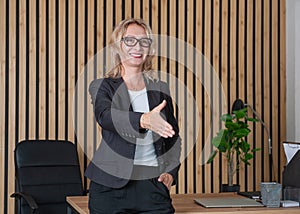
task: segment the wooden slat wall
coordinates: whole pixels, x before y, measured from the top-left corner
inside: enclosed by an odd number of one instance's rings
[[[241,191],[258,190],[260,182],[274,180],[280,182],[284,161],[284,156],[280,144],[285,138],[286,117],[285,40],[285,1],[279,0],[176,0],[86,0],[0,0],[0,47],[0,94],[2,101],[0,108],[0,202],[0,212],[13,213],[14,201],[8,196],[15,191],[13,151],[17,142],[24,139],[67,139],[78,144],[82,169],[84,170],[101,137],[90,113],[89,97],[86,93],[89,82],[96,77],[102,76],[105,71],[106,56],[103,48],[107,45],[114,26],[121,20],[128,17],[144,18],[151,26],[154,33],[181,39],[169,44],[161,44],[158,51],[160,55],[155,60],[155,66],[162,79],[169,82],[173,96],[177,104],[176,115],[180,121],[183,144],[183,159],[178,186],[172,190],[173,193],[218,192],[221,183],[226,183],[226,165],[222,156],[218,156],[212,165],[202,164],[203,153],[206,143],[220,127],[219,115],[229,111],[235,99],[240,98],[255,108],[270,129],[273,146],[273,155],[272,176],[269,171],[267,136],[261,124],[251,125],[252,132],[248,139],[254,147],[264,148],[255,157],[251,166],[243,167],[234,180],[241,185]],[[208,66],[195,52],[202,52],[213,69]],[[95,61],[90,61],[99,51],[101,57]],[[188,44],[196,49],[191,54]],[[215,77],[222,84],[220,89]],[[86,187],[89,182],[84,178]],[[177,62],[183,59],[183,63]]]

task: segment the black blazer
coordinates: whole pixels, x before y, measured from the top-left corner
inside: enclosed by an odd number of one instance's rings
[[[92,100],[96,120],[102,128],[102,139],[100,145],[86,171],[84,175],[96,183],[115,188],[119,188],[125,186],[128,182],[131,176],[136,145],[136,138],[142,138],[148,130],[140,128],[140,118],[143,113],[133,112],[130,102],[128,91],[121,76],[120,78],[110,78],[96,79],[90,85],[89,90]],[[173,127],[175,134],[172,138],[163,138],[153,132],[154,146],[158,161],[160,173],[167,172],[173,176],[174,180],[174,185],[177,181],[180,163],[181,141],[177,120],[175,119],[172,101],[168,85],[164,82],[160,81],[153,81],[145,78],[146,87],[150,111],[165,99],[167,103],[166,107],[161,112],[162,115]]]

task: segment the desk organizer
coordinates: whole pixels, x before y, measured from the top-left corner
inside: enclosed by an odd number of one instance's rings
[[[281,196],[282,188],[281,184],[274,182],[262,182],[260,185],[261,194],[263,206],[264,205],[268,207],[279,207],[280,205]]]

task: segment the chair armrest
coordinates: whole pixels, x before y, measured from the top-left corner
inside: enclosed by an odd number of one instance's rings
[[[13,193],[10,197],[17,198],[17,199],[24,198],[24,199],[28,204],[30,208],[34,211],[37,209],[38,209],[38,205],[37,204],[31,195],[28,194],[23,192],[15,192],[17,193]]]

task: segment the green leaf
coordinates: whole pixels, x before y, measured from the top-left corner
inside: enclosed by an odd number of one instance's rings
[[[242,141],[240,146],[241,150],[245,153],[249,151],[250,149],[250,143],[249,145],[246,141]]]
[[[239,125],[238,124],[231,121],[226,121],[225,126],[227,128],[230,130],[234,130],[239,128]]]
[[[238,121],[239,126],[242,128],[247,128],[250,126],[248,124],[242,121]]]
[[[249,153],[248,153],[246,154],[245,155],[245,160],[247,161],[253,158],[253,155]]]
[[[221,142],[218,148],[221,153],[225,153],[229,147],[228,143],[225,142]]]
[[[259,120],[255,118],[246,118],[247,121],[254,122],[258,122]]]
[[[207,162],[207,163],[211,163],[215,157],[217,153],[216,149],[214,152],[213,150],[213,152]]]
[[[212,144],[217,148],[219,148],[219,146],[221,143],[221,142],[225,140],[225,135],[227,131],[223,129],[222,130],[221,129],[213,139],[212,137]]]
[[[251,165],[250,162],[242,158],[241,157],[241,161],[245,163],[247,165]]]
[[[240,119],[245,117],[246,115],[246,109],[240,109],[242,110],[234,111],[234,113],[236,116],[236,118]]]
[[[230,121],[234,118],[229,114],[223,114],[221,117],[221,121],[226,122],[226,121]]]
[[[250,132],[251,131],[247,128],[242,128],[237,130],[236,130],[234,134],[237,138],[239,138],[246,137]]]
[[[256,149],[252,149],[251,152],[253,152],[253,153],[257,151],[260,151],[262,149],[260,148],[254,148]]]

